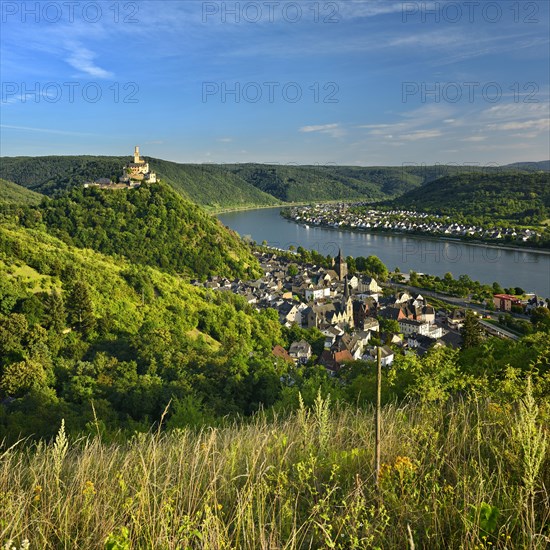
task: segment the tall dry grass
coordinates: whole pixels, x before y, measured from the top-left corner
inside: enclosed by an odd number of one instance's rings
[[[313,410],[302,409],[289,418],[267,421],[261,414],[248,424],[216,429],[138,434],[125,444],[106,444],[98,437],[69,442],[61,428],[55,443],[27,445],[23,442],[0,452],[0,543],[19,548],[27,538],[31,549],[196,549],[411,548],[546,548],[549,544],[549,497],[550,461],[545,428],[539,424],[535,402],[529,396],[519,406],[504,408],[489,403],[456,401],[439,407],[416,404],[385,406],[382,417],[382,468],[379,492],[375,490],[373,470],[373,412],[333,407],[319,397]]]

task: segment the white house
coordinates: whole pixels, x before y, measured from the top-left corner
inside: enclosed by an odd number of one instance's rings
[[[406,336],[413,334],[415,334],[428,337],[433,339],[437,339],[442,337],[444,333],[443,329],[436,325],[427,322],[408,319],[402,319],[398,321],[400,331]]]
[[[305,297],[306,301],[314,301],[330,297],[330,287],[314,287],[305,289]]]
[[[312,354],[312,349],[309,343],[304,340],[300,340],[300,341],[292,343],[290,347],[288,352],[290,356],[295,362],[304,363],[308,361]]]
[[[422,335],[427,336],[430,329],[430,324],[425,322],[409,319],[402,319],[398,321],[400,331],[405,335],[414,334]]]
[[[394,353],[392,349],[388,346],[381,346],[381,367],[389,366],[393,363],[394,359]],[[377,351],[378,347],[371,347],[368,351],[363,357],[364,360],[377,361]]]

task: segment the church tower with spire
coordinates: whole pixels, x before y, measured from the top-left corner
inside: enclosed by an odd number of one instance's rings
[[[343,293],[341,301],[341,308],[345,315],[346,321],[349,327],[354,328],[353,307],[353,301],[351,296],[350,291],[348,276],[346,275],[343,281],[344,286]]]
[[[334,268],[337,274],[340,281],[343,281],[347,276],[348,272],[347,263],[345,259],[342,254],[341,249],[339,249],[339,253],[335,260],[335,264]]]

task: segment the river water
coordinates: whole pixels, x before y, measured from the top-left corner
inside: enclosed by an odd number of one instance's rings
[[[403,272],[413,271],[441,276],[450,271],[455,278],[462,274],[467,274],[474,280],[490,284],[497,280],[503,287],[519,286],[528,292],[534,292],[543,297],[550,297],[550,253],[508,250],[447,240],[414,237],[398,234],[387,234],[345,231],[331,228],[309,227],[289,221],[280,216],[280,208],[269,208],[225,213],[218,216],[223,223],[243,236],[249,236],[259,244],[265,240],[271,246],[287,249],[291,246],[317,250],[320,254],[335,256],[340,248],[345,256],[362,256],[377,255],[392,271],[396,266]]]

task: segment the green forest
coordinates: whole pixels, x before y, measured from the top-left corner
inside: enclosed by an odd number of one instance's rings
[[[463,174],[487,174],[492,175],[530,173],[548,169],[546,163],[530,163],[500,167],[486,167],[443,165],[414,165],[369,167],[325,165],[263,164],[185,164],[145,157],[155,172],[185,198],[211,210],[256,206],[265,206],[296,202],[351,200],[376,201],[393,198],[445,177]],[[51,195],[99,178],[118,178],[129,157],[85,156],[50,156],[46,157],[0,157],[0,177],[40,193]]]
[[[525,173],[521,174],[501,174],[497,176],[490,174],[475,174],[461,175],[442,178],[427,184],[420,189],[411,191],[392,201],[390,206],[431,213],[449,215],[458,222],[467,219],[470,223],[489,224],[496,225],[503,222],[508,224],[529,225],[537,225],[550,219],[550,182],[548,173]]]
[[[230,277],[252,277],[259,273],[257,263],[239,237],[197,206],[185,200],[164,183],[143,185],[137,189],[126,189],[106,192],[96,188],[76,188],[53,199],[44,199],[40,206],[20,210],[19,215],[21,225],[42,228],[67,243],[82,248],[89,248],[108,254],[120,254],[134,263],[154,266],[190,277],[205,278],[209,275],[220,275]]]
[[[31,204],[36,204],[40,203],[42,196],[38,193],[32,191],[23,187],[6,180],[0,179],[0,206],[4,206],[12,204],[14,205]]]

